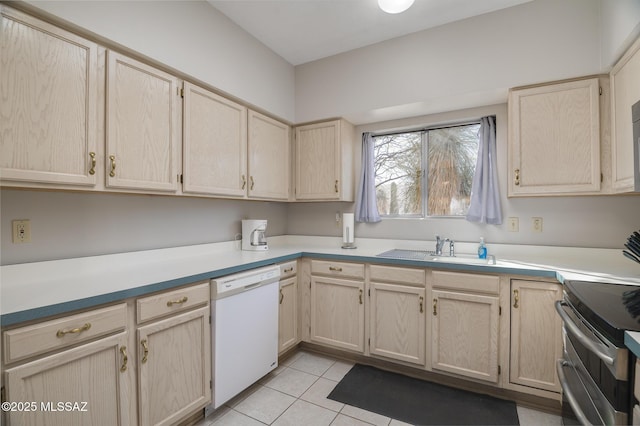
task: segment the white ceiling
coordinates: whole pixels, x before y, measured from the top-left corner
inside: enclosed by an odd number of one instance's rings
[[[524,3],[532,0],[418,0],[405,12],[394,15],[387,14],[377,7],[377,0],[207,0],[210,4],[228,17],[294,66],[386,40],[478,15]]]

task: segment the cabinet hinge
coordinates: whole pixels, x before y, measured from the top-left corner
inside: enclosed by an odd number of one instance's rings
[[[600,85],[599,90],[599,95],[602,95],[603,91],[602,92],[602,88]]]
[[[498,375],[501,375],[501,367],[502,366],[498,365]]]
[[[370,289],[368,289],[368,295],[370,298],[371,294]]]
[[[177,182],[179,183],[183,183],[183,174],[178,174],[177,177]]]
[[[368,338],[368,345],[370,348],[371,345],[370,338]]]
[[[604,177],[602,172],[600,175],[600,179],[601,183],[604,181]]]
[[[502,308],[503,307],[499,306],[499,316],[503,315],[502,314]]]
[[[3,385],[0,389],[0,402],[4,403],[6,400],[5,388]]]
[[[210,383],[210,389],[214,389],[213,388],[212,380],[211,379],[209,385]]]
[[[212,322],[212,318],[213,317],[209,316],[209,324],[213,323]]]

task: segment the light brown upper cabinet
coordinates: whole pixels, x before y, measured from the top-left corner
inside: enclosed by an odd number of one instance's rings
[[[177,191],[178,151],[180,143],[178,127],[179,111],[179,96],[177,79],[173,76],[157,69],[112,51],[107,51],[106,145],[106,187],[158,192],[173,192]]]
[[[512,89],[509,94],[509,179],[508,196],[559,195],[593,193],[599,193],[601,183],[600,140],[600,86],[598,77]]]
[[[184,87],[183,155],[183,192],[244,198],[246,194],[248,182],[247,167],[247,109],[243,106],[198,86],[185,82]]]
[[[3,185],[15,186],[25,182],[44,187],[48,184],[77,185],[93,187],[96,183],[97,129],[97,45],[80,37],[0,4],[0,100],[0,173]]]
[[[634,190],[634,157],[631,106],[640,100],[640,40],[638,38],[613,68],[610,75],[611,93],[612,100],[611,104],[612,126],[611,133],[612,155],[612,185],[615,192],[628,192]]]
[[[249,173],[248,194],[250,198],[271,199],[285,201],[289,199],[290,175],[291,164],[290,155],[290,127],[257,112],[249,110],[248,117],[248,167]]]
[[[295,127],[295,200],[310,201],[334,200],[339,201],[353,201],[354,197],[353,166],[353,149],[355,136],[354,127],[343,119]]]

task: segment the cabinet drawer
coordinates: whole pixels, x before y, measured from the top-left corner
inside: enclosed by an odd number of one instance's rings
[[[208,303],[210,299],[210,289],[209,282],[203,282],[203,283],[138,299],[136,303],[137,307],[137,322],[140,323],[171,314],[184,311]]]
[[[374,265],[370,265],[370,275],[371,281],[382,282],[407,284],[411,285],[425,287],[425,270],[421,269],[416,269],[386,266]]]
[[[433,287],[478,293],[499,294],[499,277],[487,275],[479,275],[463,273],[440,271],[433,271]]]
[[[315,275],[337,276],[342,277],[347,277],[364,279],[364,265],[360,264],[340,262],[326,261],[312,260],[311,265],[311,273]]]
[[[296,275],[297,271],[297,261],[290,261],[292,262],[288,262],[280,264],[280,279],[286,278],[290,276]]]
[[[9,363],[32,356],[55,350],[60,349],[104,335],[125,329],[126,325],[127,309],[126,303],[120,304],[44,322],[3,332],[4,344],[4,355],[5,363]]]

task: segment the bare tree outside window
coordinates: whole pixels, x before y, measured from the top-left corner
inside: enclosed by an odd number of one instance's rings
[[[378,208],[381,215],[391,217],[458,216],[465,216],[469,206],[472,183],[478,151],[478,137],[479,123],[475,124],[428,129],[426,130],[375,136],[375,174]]]

